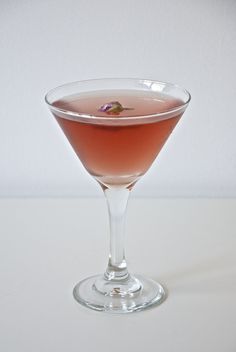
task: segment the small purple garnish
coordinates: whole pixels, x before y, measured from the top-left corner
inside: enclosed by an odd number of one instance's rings
[[[112,101],[114,102],[110,102],[103,105],[98,109],[98,111],[105,112],[108,114],[118,114],[123,111],[126,110],[132,110],[132,108],[125,108],[117,101]]]

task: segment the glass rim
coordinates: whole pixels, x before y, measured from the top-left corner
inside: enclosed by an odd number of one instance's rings
[[[151,79],[121,77],[123,78],[113,77],[109,78],[99,78],[82,80],[78,80],[62,84],[52,89],[47,92],[44,98],[46,103],[52,111],[59,112],[59,113],[76,118],[81,118],[84,120],[96,120],[101,122],[104,121],[114,121],[114,117],[108,116],[101,116],[94,114],[90,114],[82,112],[77,112],[56,107],[52,104],[57,100],[52,101],[51,103],[49,97],[58,90],[64,88],[77,84],[83,84],[102,81],[122,81],[144,82],[148,82],[151,84],[158,84],[175,89],[180,91],[186,95],[186,101],[182,101],[184,103],[175,107],[167,110],[163,112],[149,114],[145,115],[129,116],[119,116],[119,121],[124,122],[131,119],[136,120],[152,118],[158,118],[163,119],[168,118],[168,116],[186,109],[191,99],[191,95],[189,91],[177,84],[168,82]],[[135,89],[138,91],[143,91],[145,90],[139,89]],[[96,92],[100,90],[98,89],[96,90],[90,90]],[[155,91],[152,92],[155,93]]]

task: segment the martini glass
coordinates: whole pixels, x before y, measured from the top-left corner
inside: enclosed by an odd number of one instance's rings
[[[94,177],[103,189],[108,205],[110,224],[110,251],[107,268],[104,274],[92,276],[83,280],[76,285],[73,292],[75,299],[83,305],[98,311],[104,311],[112,313],[126,313],[142,310],[153,305],[160,304],[166,297],[165,291],[161,284],[140,275],[131,275],[127,268],[124,247],[124,225],[127,203],[130,192],[135,184],[145,173],[150,167],[190,102],[190,95],[185,89],[173,84],[145,79],[99,79],[75,82],[63,85],[52,90],[46,95],[46,102],[69,141],[88,173]]]

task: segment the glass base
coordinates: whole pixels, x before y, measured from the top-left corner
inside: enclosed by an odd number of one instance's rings
[[[110,313],[129,313],[143,310],[153,305],[157,305],[163,302],[166,297],[166,293],[163,287],[158,283],[150,279],[138,275],[134,277],[129,275],[125,280],[108,280],[102,275],[96,275],[83,280],[76,285],[73,292],[74,298],[81,304],[92,309],[99,311],[104,311]]]

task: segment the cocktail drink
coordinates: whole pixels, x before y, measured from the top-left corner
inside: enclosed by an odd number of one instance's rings
[[[187,91],[175,85],[156,81],[137,79],[101,79],[70,83],[54,89],[47,94],[46,101],[56,119],[85,168],[101,185],[107,199],[110,219],[110,229],[111,233],[109,262],[105,274],[93,276],[82,281],[74,287],[74,296],[76,300],[86,306],[97,310],[115,313],[125,313],[140,310],[163,301],[165,297],[165,291],[160,284],[139,275],[132,276],[128,271],[124,253],[124,220],[127,202],[130,191],[134,185],[149,168],[153,162],[184,112],[190,100],[190,96]]]

